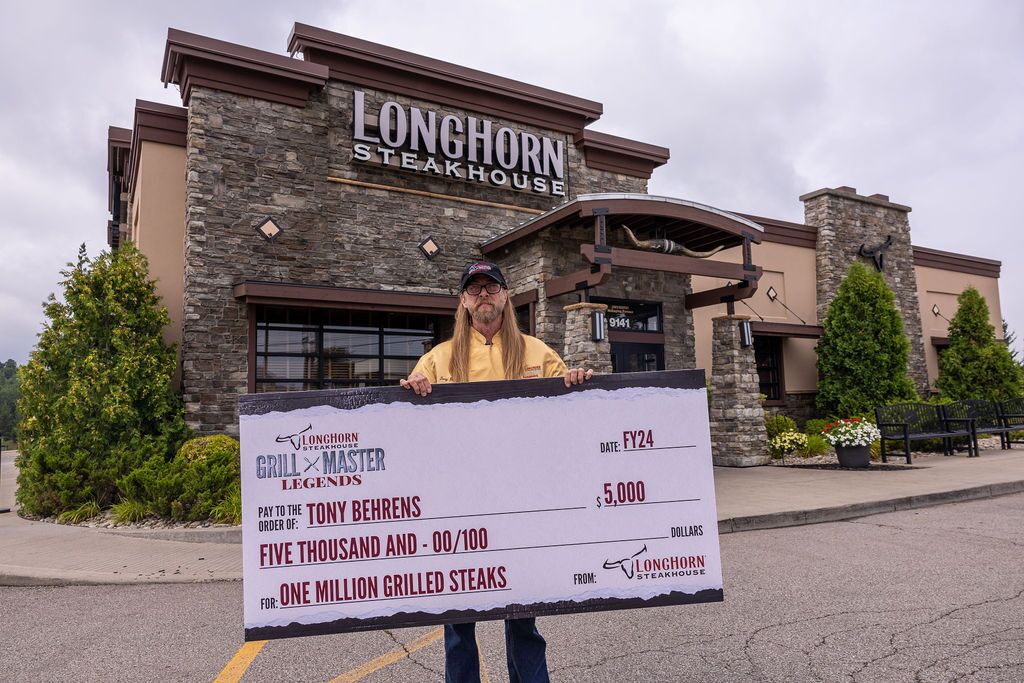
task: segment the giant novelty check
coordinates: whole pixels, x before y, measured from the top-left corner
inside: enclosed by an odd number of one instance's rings
[[[567,389],[560,378],[440,385],[426,398],[396,387],[248,395],[240,403],[243,526],[245,638],[251,640],[476,620],[721,601],[723,594],[704,372],[697,370],[596,376],[591,382]]]

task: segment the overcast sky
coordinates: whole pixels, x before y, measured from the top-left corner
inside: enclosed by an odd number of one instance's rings
[[[802,222],[801,194],[821,187],[854,186],[863,194],[881,193],[909,206],[914,244],[1002,260],[1001,311],[1020,338],[1024,333],[1024,268],[1019,205],[1024,183],[1024,1],[952,2],[751,1],[579,2],[264,2],[37,2],[0,3],[0,103],[0,358],[26,362],[43,322],[41,302],[58,287],[61,269],[84,241],[91,256],[106,248],[106,126],[131,127],[135,98],[182,105],[176,88],[162,88],[160,70],[167,29],[173,27],[284,54],[291,24],[299,21],[602,102],[605,114],[592,128],[671,148],[672,161],[655,172],[649,191],[743,212]]]

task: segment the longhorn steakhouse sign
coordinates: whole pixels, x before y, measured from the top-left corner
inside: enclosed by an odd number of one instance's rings
[[[251,640],[490,619],[721,601],[723,595],[704,373],[696,370],[599,376],[584,385],[567,389],[560,378],[440,385],[425,399],[397,387],[249,395],[241,398],[245,638]]]

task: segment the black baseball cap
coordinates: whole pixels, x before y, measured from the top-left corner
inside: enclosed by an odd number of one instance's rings
[[[496,264],[489,262],[476,262],[468,265],[465,268],[460,282],[459,291],[464,291],[468,282],[473,278],[477,276],[487,276],[507,289],[507,284],[504,277],[499,268]]]

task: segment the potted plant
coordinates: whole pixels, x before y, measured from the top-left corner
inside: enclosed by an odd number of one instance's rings
[[[874,424],[862,418],[854,417],[830,423],[823,428],[822,432],[824,436],[835,449],[841,467],[868,467],[870,460],[870,445],[881,437],[880,432]]]

